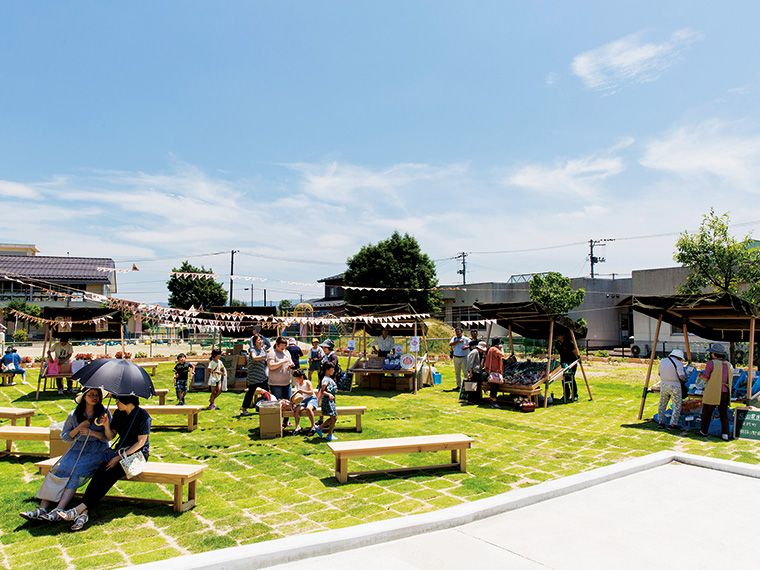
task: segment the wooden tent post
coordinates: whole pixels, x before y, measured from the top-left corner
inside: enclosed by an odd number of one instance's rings
[[[576,339],[574,332],[570,329],[570,334],[577,354],[578,364],[581,370],[583,378],[587,388],[589,396],[589,399],[593,401],[593,397],[591,392],[589,383],[582,363],[582,359]]]
[[[685,322],[683,325],[683,332],[685,343],[687,362],[691,362],[692,358],[691,357],[691,353],[690,346],[687,329],[687,325]]]
[[[650,380],[656,353],[656,348],[659,337],[659,334],[663,318],[663,314],[661,314],[658,319],[656,327],[654,340],[653,343],[653,347],[649,363],[645,384],[642,395],[638,417],[637,419],[641,420],[643,416],[643,412],[647,395],[647,392]]]
[[[355,351],[351,350],[353,351],[349,351],[348,359],[346,369],[348,371],[350,370],[352,354]],[[356,322],[354,322],[353,326],[352,335],[351,339],[354,340],[355,339],[356,327]]]
[[[548,393],[550,376],[551,368],[551,363],[553,340],[553,335],[554,323],[553,319],[550,323],[549,340],[549,344],[547,352],[547,367],[545,383],[544,400],[544,408],[546,409],[548,406]]]
[[[122,359],[126,359],[125,345],[124,332],[124,324],[122,321],[119,326],[120,330],[121,347]]]
[[[415,373],[412,377],[413,382],[414,394],[417,395],[417,380],[416,375],[417,361],[415,356]],[[417,337],[417,320],[415,319],[414,323],[414,327],[413,336]]]
[[[749,406],[753,396],[753,387],[754,373],[753,369],[754,357],[755,329],[755,317],[750,317],[750,324],[748,364],[747,368],[748,372],[747,383],[747,399],[746,404]]]
[[[40,387],[43,377],[43,373],[46,369],[47,362],[46,355],[47,351],[48,339],[50,332],[50,324],[46,322],[45,334],[43,343],[42,356],[42,361],[40,364],[40,369],[38,379],[38,383],[36,395],[35,400],[38,400],[39,397]]]
[[[514,354],[513,336],[511,324],[509,324],[508,328],[509,334],[510,354]]]

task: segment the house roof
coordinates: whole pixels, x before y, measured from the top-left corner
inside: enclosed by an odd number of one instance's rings
[[[51,256],[0,256],[0,278],[5,274],[11,277],[23,277],[42,280],[61,284],[84,283],[82,282],[107,284],[111,282],[112,273],[107,271],[98,271],[98,268],[115,268],[114,261],[110,258],[61,257]]]
[[[588,332],[587,328],[563,314],[553,313],[541,304],[531,301],[525,302],[499,303],[475,303],[474,308],[486,319],[495,319],[499,325],[505,328],[511,328],[516,333],[527,338],[536,339],[549,339],[551,329],[551,322],[560,326],[553,329],[555,335],[563,328],[574,332],[576,338],[585,338]]]
[[[345,272],[342,272],[342,273],[334,275],[335,276],[326,277],[318,280],[317,282],[320,283],[337,280],[342,280],[345,275]]]

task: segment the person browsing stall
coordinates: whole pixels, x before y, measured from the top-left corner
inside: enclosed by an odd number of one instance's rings
[[[475,348],[468,353],[467,362],[467,375],[468,381],[476,384],[476,389],[473,391],[466,392],[464,398],[460,394],[460,400],[464,399],[468,404],[475,404],[480,401],[481,393],[481,385],[483,377],[483,363],[484,353],[486,352],[487,346],[485,341],[479,341]]]
[[[466,368],[466,359],[469,353],[469,340],[463,336],[463,330],[460,326],[455,329],[455,334],[450,341],[449,344],[453,353],[453,361],[456,379],[456,388],[451,391],[460,391],[462,384],[462,376],[463,372]]]
[[[497,409],[500,407],[497,403],[498,389],[499,382],[492,382],[491,379],[503,379],[504,359],[505,356],[502,349],[503,345],[502,341],[498,338],[492,338],[492,345],[486,353],[484,360],[484,365],[485,379],[489,384],[489,397],[491,402],[490,406]],[[491,374],[498,374],[497,378],[492,377]]]
[[[565,369],[579,359],[579,353],[572,340],[566,332],[559,330],[555,336],[555,345],[560,363]],[[570,385],[571,389],[569,394],[563,394],[563,399],[566,403],[578,400],[577,389],[577,384],[575,379],[576,367],[566,369],[563,375],[565,382]]]
[[[716,343],[710,348],[711,360],[706,363],[705,370],[698,375],[706,381],[702,400],[703,408],[701,419],[700,435],[707,437],[710,424],[714,410],[718,408],[721,426],[722,439],[726,441],[730,439],[729,434],[729,425],[728,412],[733,376],[733,366],[726,360],[727,353],[723,345]]]
[[[686,379],[686,375],[684,369],[684,353],[679,349],[674,349],[668,356],[661,361],[658,369],[658,373],[661,379],[660,386],[660,395],[658,411],[658,422],[660,428],[677,429],[679,423],[682,405],[682,398],[681,385]],[[669,425],[667,427],[664,421],[669,399],[671,401],[672,409],[672,417]]]
[[[469,349],[471,350],[476,349],[481,340],[478,336],[478,330],[473,327],[470,331],[471,336],[468,341]]]
[[[274,350],[269,352],[267,356],[267,365],[269,372],[269,384],[271,393],[279,400],[289,400],[291,396],[291,368],[293,368],[293,363],[290,354],[286,349],[287,345],[287,341],[282,337],[277,337],[274,346]],[[283,426],[287,426],[289,422],[286,418],[283,421]]]
[[[48,359],[53,360],[57,360],[59,367],[67,365],[70,365],[70,359],[73,354],[73,346],[69,343],[69,339],[67,335],[61,335],[58,342],[52,345],[47,352]],[[59,396],[64,394],[62,378],[56,378],[56,382]],[[69,378],[67,381],[67,391],[73,393],[74,393],[72,380]]]
[[[389,334],[388,327],[383,327],[380,336],[376,337],[371,344],[370,348],[375,350],[379,357],[387,357],[393,349],[395,345],[395,340]]]

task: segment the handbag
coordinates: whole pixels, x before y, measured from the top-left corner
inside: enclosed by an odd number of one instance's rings
[[[58,476],[53,473],[61,462],[62,456],[50,470],[46,475],[42,485],[36,495],[38,499],[57,503],[61,498],[70,479],[71,475],[64,477]],[[75,463],[71,470],[72,473],[77,464],[84,448],[90,436],[89,432],[81,449]]]
[[[497,372],[491,372],[489,376],[489,383],[500,384],[504,382],[502,374],[501,374]]]
[[[463,384],[465,393],[466,392],[476,392],[478,388],[478,382],[466,381]]]
[[[46,376],[57,375],[61,374],[59,362],[55,360],[48,360],[46,368]]]
[[[125,449],[119,449],[120,463],[128,479],[130,479],[140,474],[144,471],[147,462],[142,452],[139,450],[130,455],[126,455]]]

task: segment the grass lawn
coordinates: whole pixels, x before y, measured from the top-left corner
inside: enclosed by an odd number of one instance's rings
[[[334,458],[322,440],[301,436],[259,441],[257,416],[237,417],[243,394],[227,392],[217,400],[219,411],[203,411],[199,430],[189,433],[184,429],[159,427],[161,423],[180,423],[177,417],[158,417],[151,436],[151,461],[204,462],[210,466],[198,484],[198,506],[186,513],[175,515],[169,506],[105,500],[81,533],[70,533],[67,525],[23,521],[17,513],[37,506],[33,498],[43,478],[34,469],[35,458],[28,456],[0,458],[0,566],[16,570],[43,568],[47,570],[112,568],[216,549],[440,509],[666,449],[755,463],[759,442],[744,440],[725,442],[656,430],[653,422],[635,420],[646,368],[642,365],[611,365],[595,363],[586,366],[595,399],[524,414],[515,410],[458,405],[456,393],[442,391],[454,384],[452,366],[442,365],[443,385],[424,389],[417,395],[364,390],[338,395],[338,405],[367,405],[362,434],[339,429],[336,434],[343,440],[461,432],[476,440],[468,454],[468,473],[443,470],[364,476],[339,486],[333,476]],[[0,406],[33,407],[38,410],[31,425],[46,426],[52,421],[63,421],[74,402],[49,392],[36,401],[29,385],[1,388]],[[418,454],[351,461],[351,471],[430,463],[432,457]],[[127,494],[170,499],[172,489],[145,484],[120,484]],[[156,388],[171,388],[171,363],[160,364],[155,381]],[[189,393],[188,404],[208,404],[207,393]],[[649,395],[645,417],[655,414],[657,397]],[[22,449],[44,451],[42,443],[21,442]],[[352,424],[353,417],[340,419],[338,426]],[[172,391],[166,403],[176,403]],[[36,376],[30,372],[29,380],[36,385]]]

